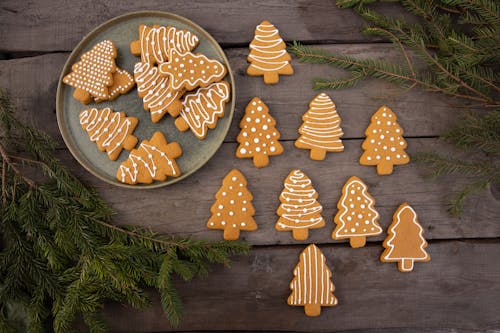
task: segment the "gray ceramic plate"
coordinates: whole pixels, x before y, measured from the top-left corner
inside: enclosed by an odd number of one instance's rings
[[[215,153],[222,143],[229,129],[233,115],[235,102],[235,89],[233,75],[226,56],[214,38],[199,26],[185,18],[170,13],[153,11],[155,12],[136,12],[117,17],[101,25],[88,34],[75,48],[68,59],[62,71],[58,86],[56,107],[58,124],[64,141],[73,155],[80,163],[84,167],[95,176],[109,183],[119,186],[139,189],[154,188],[168,185],[186,178],[204,165]],[[160,122],[153,124],[150,119],[150,112],[144,110],[142,100],[138,95],[135,88],[125,95],[121,95],[113,101],[96,104],[83,105],[72,97],[74,89],[62,83],[62,77],[70,71],[72,64],[79,60],[82,53],[87,51],[100,41],[109,39],[114,42],[118,52],[116,62],[118,66],[129,71],[132,75],[134,64],[141,60],[130,53],[129,45],[131,41],[138,39],[138,26],[141,24],[151,25],[156,24],[173,26],[191,31],[199,37],[200,41],[198,47],[193,51],[204,53],[207,57],[217,59],[226,65],[228,69],[228,74],[225,79],[231,84],[232,90],[231,100],[227,103],[224,117],[219,120],[215,129],[209,131],[205,140],[198,140],[191,131],[181,132],[174,126],[174,119],[167,114]],[[169,177],[166,182],[156,182],[144,185],[139,184],[133,186],[121,183],[116,178],[116,172],[121,162],[128,158],[128,151],[123,150],[116,162],[109,160],[106,154],[99,151],[96,144],[90,141],[88,135],[81,127],[79,123],[79,112],[88,107],[96,107],[100,108],[109,107],[116,111],[123,111],[129,116],[136,117],[140,120],[134,134],[141,140],[150,138],[155,131],[161,131],[166,137],[168,142],[176,141],[182,146],[183,156],[176,160],[182,172],[182,176],[175,178]]]

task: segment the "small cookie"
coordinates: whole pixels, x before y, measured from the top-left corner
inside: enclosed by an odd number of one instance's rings
[[[257,229],[257,225],[253,218],[255,211],[252,204],[253,196],[247,188],[247,181],[243,174],[238,169],[232,169],[225,177],[222,182],[222,185],[215,196],[216,200],[210,210],[212,215],[207,224],[208,229],[217,229],[224,230],[223,237],[227,240],[235,240],[239,238],[240,230],[249,231],[253,231]]]
[[[146,63],[140,62],[135,64],[134,69],[134,78],[137,84],[138,95],[143,99],[143,106],[145,110],[149,110],[151,114],[151,119],[153,123],[159,122],[167,112],[174,117],[178,116],[182,108],[181,97],[184,91],[176,91],[172,90],[169,84],[169,78],[160,75],[157,67]]]
[[[196,137],[201,140],[205,139],[207,132],[207,128],[214,129],[216,126],[218,119],[224,116],[225,106],[230,97],[230,84],[225,81],[221,81],[204,88],[200,88],[194,93],[187,94],[182,102],[183,108],[179,116],[175,122],[176,127],[181,131],[185,131],[189,128]]]
[[[122,182],[133,185],[139,183],[149,184],[156,180],[161,181],[165,181],[168,176],[177,177],[182,174],[175,160],[182,155],[182,147],[176,142],[168,143],[161,132],[155,132],[149,141],[144,139],[138,148],[131,151],[127,160],[122,163],[117,172],[117,179]]]
[[[111,101],[117,98],[119,95],[128,93],[135,85],[134,78],[127,71],[117,67],[115,72],[113,74],[113,84],[108,88],[109,98],[108,100]],[[105,101],[99,98],[95,98],[95,102],[98,103]]]
[[[341,152],[345,149],[340,138],[344,134],[340,125],[341,120],[336,111],[335,105],[328,95],[324,93],[320,93],[309,103],[309,109],[302,117],[303,123],[299,129],[300,136],[295,142],[295,147],[303,149],[310,149],[310,158],[314,160],[324,160],[327,152]]]
[[[254,39],[250,42],[250,52],[246,60],[251,63],[247,69],[247,74],[253,76],[263,76],[265,84],[275,84],[279,82],[279,75],[292,75],[294,72],[290,63],[291,58],[286,49],[286,45],[280,36],[277,28],[266,20],[256,27]]]
[[[281,204],[276,212],[280,217],[275,225],[276,230],[281,231],[292,231],[293,238],[297,240],[304,240],[308,238],[308,230],[311,229],[321,228],[325,226],[325,222],[321,214],[322,210],[322,206],[317,200],[318,194],[312,186],[311,180],[301,170],[292,170],[285,180],[284,184],[284,188],[280,195],[280,200]]]
[[[388,235],[382,244],[385,249],[380,258],[381,262],[398,262],[398,269],[402,272],[409,272],[413,270],[414,262],[426,262],[430,261],[430,255],[424,250],[428,245],[423,235],[424,231],[419,223],[417,214],[408,203],[402,203],[393,215],[393,220],[391,224],[388,228]]]
[[[168,61],[169,50],[175,49],[181,53],[192,51],[199,44],[199,38],[190,31],[176,28],[171,26],[166,27],[157,25],[151,27],[144,25],[139,25],[139,40],[131,41],[130,48],[133,55],[141,56],[141,62],[146,62],[152,65],[156,63],[162,63]]]
[[[311,243],[300,255],[299,262],[293,271],[294,277],[290,284],[290,288],[292,292],[288,298],[287,303],[293,306],[304,306],[305,315],[312,317],[321,315],[321,306],[334,306],[338,304],[338,299],[334,296],[335,286],[331,280],[332,274],[326,263],[326,258],[318,247]]]
[[[90,140],[96,143],[100,151],[106,151],[110,160],[116,160],[123,149],[130,150],[134,148],[138,140],[134,135],[132,135],[138,123],[138,119],[134,117],[127,117],[124,112],[114,112],[109,108],[100,109],[93,108],[81,111],[79,117],[81,126],[88,133]]]
[[[159,69],[161,74],[169,77],[171,86],[173,90],[192,90],[198,87],[205,87],[224,78],[227,73],[226,67],[220,62],[214,59],[210,59],[202,54],[194,54],[190,52],[182,53],[174,49],[170,51],[169,61],[159,65]]]
[[[403,136],[403,130],[397,122],[397,117],[388,106],[381,106],[371,118],[371,122],[365,132],[366,138],[362,145],[364,152],[360,159],[360,165],[376,165],[378,175],[387,175],[393,173],[393,165],[400,165],[409,163],[410,159],[408,155],[405,151],[407,144]]]
[[[352,175],[342,188],[342,195],[338,202],[337,207],[339,210],[335,216],[334,220],[336,227],[332,234],[334,240],[349,238],[351,247],[356,248],[365,246],[366,241],[366,237],[382,234],[382,229],[378,223],[379,215],[374,206],[375,202],[374,198],[368,193],[367,186],[362,180]]]
[[[253,158],[254,165],[259,168],[266,167],[269,163],[269,156],[279,155],[283,153],[283,147],[279,142],[280,134],[276,127],[276,121],[269,113],[269,109],[258,97],[254,97],[246,107],[245,114],[240,122],[240,132],[237,138],[239,145],[236,151],[237,158]]]
[[[92,101],[92,97],[107,101],[109,97],[108,87],[113,84],[113,74],[116,70],[115,59],[117,55],[116,49],[114,43],[109,40],[105,40],[95,45],[91,50],[82,54],[80,61],[72,65],[72,72],[66,75],[63,79],[64,83],[75,88],[73,96],[83,104],[87,104]]]

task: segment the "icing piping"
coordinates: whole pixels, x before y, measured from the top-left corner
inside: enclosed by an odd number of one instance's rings
[[[283,68],[290,63],[288,60],[283,60],[279,61],[278,59],[286,54],[287,54],[286,49],[268,51],[283,42],[283,41],[279,34],[278,30],[271,24],[261,24],[257,26],[254,40],[266,44],[264,45],[256,45],[252,43],[250,45],[250,49],[265,55],[257,55],[251,52],[248,57],[256,62],[254,62],[249,65],[252,66],[263,71],[275,71]],[[270,68],[265,68],[258,65],[259,62],[270,66]],[[276,36],[278,38],[269,39]]]
[[[181,30],[171,26],[167,27],[150,27],[144,26],[141,32],[140,40],[141,42],[141,61],[151,63],[155,61],[159,63],[162,63],[168,60],[167,57],[170,49],[176,49],[182,53],[193,50],[197,45],[199,40],[197,36],[186,30]]]

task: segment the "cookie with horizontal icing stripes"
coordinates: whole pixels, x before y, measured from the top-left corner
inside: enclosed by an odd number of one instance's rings
[[[143,100],[143,106],[145,110],[149,110],[151,115],[151,119],[153,123],[159,122],[167,112],[174,117],[178,116],[182,109],[182,104],[180,100],[184,91],[177,91],[172,89],[170,86],[168,77],[161,76],[157,67],[146,62],[140,62],[135,64],[134,69],[134,78],[137,85],[138,94]]]
[[[115,72],[113,74],[113,84],[108,88],[109,98],[108,100],[110,101],[114,100],[120,95],[128,93],[135,85],[135,81],[131,74],[127,72],[127,71],[117,67]],[[95,102],[98,103],[105,101],[99,98],[95,98]]]
[[[284,188],[279,197],[281,203],[276,213],[280,216],[275,225],[275,229],[279,231],[291,231],[294,239],[299,240],[304,240],[308,238],[309,229],[315,229],[325,227],[325,222],[321,214],[323,209],[321,204],[318,201],[318,194],[314,188],[309,177],[299,170],[292,170],[285,180],[284,184]]]
[[[344,147],[340,137],[344,134],[340,126],[341,120],[336,111],[336,106],[328,95],[324,93],[320,93],[310,102],[308,111],[302,117],[303,123],[299,129],[300,136],[295,142],[295,147],[303,149],[310,149],[310,158],[314,160],[324,160],[327,152],[342,152]]]
[[[288,298],[287,303],[292,306],[304,306],[304,311],[307,316],[313,317],[321,315],[321,306],[336,306],[338,302],[337,298],[334,296],[335,286],[332,280],[332,273],[327,265],[325,257],[319,248],[314,244],[310,244],[302,252],[299,257],[299,262],[293,271],[294,277],[290,284],[291,293]]]
[[[172,48],[182,53],[189,52],[196,48],[199,42],[199,38],[195,34],[190,31],[170,26],[163,26],[155,25],[153,26],[139,25],[139,40],[132,41],[130,45],[131,53],[137,56],[141,56],[141,62],[146,62],[152,65],[157,63],[159,64],[168,61],[169,52]]]
[[[278,29],[268,21],[262,21],[256,28],[254,37],[249,46],[250,50],[247,60],[250,64],[247,70],[247,74],[253,76],[263,76],[265,84],[275,84],[279,82],[279,75],[292,75],[294,72],[290,62],[291,58],[286,49],[286,45],[280,36]]]
[[[375,207],[375,201],[368,191],[368,187],[362,180],[355,176],[351,176],[342,188],[342,194],[337,205],[338,211],[334,218],[336,226],[332,234],[332,239],[337,240],[349,238],[351,247],[356,248],[365,246],[366,241],[366,237],[382,234],[382,229],[378,222],[380,216]]]
[[[225,177],[222,182],[222,185],[215,195],[216,200],[210,210],[212,215],[207,224],[208,229],[224,230],[223,237],[227,240],[235,240],[239,238],[240,234],[240,230],[247,231],[253,231],[257,229],[257,225],[254,219],[255,210],[252,204],[253,197],[251,193],[247,188],[247,181],[243,174],[238,169],[232,169]]]
[[[416,211],[406,202],[399,206],[393,216],[393,220],[387,231],[388,235],[382,244],[385,249],[380,258],[381,262],[397,262],[399,271],[404,272],[409,272],[413,270],[414,266],[414,262],[426,262],[430,261],[430,256],[425,250],[427,243],[423,235],[424,231],[418,221],[418,217]]]
[[[213,130],[216,126],[218,119],[224,116],[225,106],[230,98],[230,84],[225,81],[221,81],[204,88],[200,88],[195,92],[186,94],[182,102],[183,108],[179,116],[175,122],[176,127],[181,131],[191,130],[196,137],[201,140],[205,139],[209,128]]]
[[[87,104],[91,102],[93,97],[105,100],[109,100],[109,94],[108,87],[113,84],[113,74],[116,70],[115,59],[117,55],[116,49],[114,43],[109,40],[104,40],[95,45],[92,49],[82,54],[79,61],[72,65],[71,70],[73,70],[62,79],[64,83],[75,88],[73,96],[83,104]]]
[[[132,134],[138,124],[138,119],[134,117],[127,117],[124,112],[114,112],[109,108],[99,109],[92,108],[81,111],[79,116],[80,124],[89,136],[90,140],[96,143],[99,150],[107,153],[109,159],[116,160],[123,149],[130,150],[134,148],[138,141],[137,137]]]
[[[155,181],[166,181],[168,177],[177,177],[181,175],[181,171],[178,166],[175,160],[182,155],[182,147],[176,142],[168,143],[161,132],[155,132],[150,140],[143,140],[138,148],[131,151],[127,159],[119,167],[117,171],[117,179],[122,182],[133,185],[138,183],[149,184]]]

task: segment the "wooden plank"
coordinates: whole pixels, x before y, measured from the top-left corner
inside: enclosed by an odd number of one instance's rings
[[[295,0],[284,2],[277,0],[258,2],[241,0],[225,1],[210,0],[176,1],[146,0],[138,2],[130,0],[114,1],[108,0],[96,2],[91,0],[84,0],[77,3],[67,0],[49,0],[34,2],[27,2],[11,0],[3,0],[0,9],[0,20],[2,27],[0,34],[0,51],[7,52],[40,51],[48,52],[72,50],[83,37],[97,26],[114,17],[135,11],[148,10],[169,11],[192,20],[203,27],[223,45],[248,44],[252,38],[256,25],[265,19],[269,20],[279,28],[283,39],[289,41],[293,40],[349,43],[380,40],[380,38],[364,35],[360,32],[365,23],[354,11],[338,9],[332,0],[307,1]],[[381,4],[375,6],[387,15],[401,15],[401,7],[395,4]]]
[[[445,332],[452,329],[467,331],[497,330],[500,325],[500,267],[495,261],[500,253],[500,241],[462,241],[430,242],[428,249],[432,259],[429,263],[416,263],[414,271],[408,274],[400,273],[394,263],[381,263],[378,259],[382,250],[379,243],[355,250],[345,246],[321,246],[333,273],[333,281],[336,287],[335,294],[340,304],[332,308],[323,308],[321,317],[309,318],[304,315],[302,307],[291,307],[285,303],[290,292],[289,284],[293,277],[292,271],[297,262],[302,246],[287,247],[255,248],[249,256],[239,257],[229,269],[218,267],[205,279],[196,280],[188,284],[180,281],[176,284],[184,301],[185,308],[184,321],[176,330],[184,331],[199,330],[239,330],[252,331],[265,330],[305,332],[326,332],[348,330],[360,330],[357,332],[407,332],[400,327],[410,328],[410,332]],[[122,332],[156,332],[173,330],[165,319],[155,294],[152,308],[140,311],[114,304],[105,306],[105,316],[111,320],[111,330]]]
[[[270,166],[263,169],[255,168],[250,160],[233,158],[236,144],[225,143],[205,166],[189,178],[166,188],[145,191],[127,190],[104,183],[83,170],[65,150],[59,151],[61,160],[88,183],[95,185],[102,196],[118,212],[115,223],[140,225],[150,227],[157,232],[211,239],[220,239],[223,232],[206,229],[206,223],[210,216],[210,208],[214,201],[214,195],[219,188],[223,177],[231,168],[239,168],[247,178],[249,190],[254,194],[255,219],[260,229],[255,232],[242,232],[242,236],[255,245],[296,244],[289,232],[278,232],[273,228],[278,217],[275,212],[279,204],[279,195],[283,187],[283,180],[293,168],[299,168],[308,174],[319,194],[319,201],[324,207],[323,216],[327,222],[324,228],[311,231],[309,239],[301,242],[332,243],[331,234],[334,227],[333,218],[343,185],[350,176],[357,175],[365,181],[377,202],[376,207],[381,215],[380,225],[385,229],[392,220],[392,214],[401,203],[408,201],[417,211],[427,239],[474,238],[500,237],[500,199],[496,199],[489,190],[468,199],[462,218],[452,218],[446,211],[446,199],[456,190],[463,187],[465,180],[461,178],[446,177],[438,180],[425,180],[420,175],[420,171],[414,163],[396,168],[394,174],[382,177],[377,175],[374,167],[359,166],[358,160],[361,153],[361,140],[348,140],[345,144],[345,153],[330,154],[324,162],[310,161],[307,151],[294,148],[292,142],[284,142],[285,154],[271,158]],[[431,148],[437,151],[450,152],[449,147],[433,139],[409,139],[409,156],[415,152]],[[384,235],[368,238],[368,241],[381,241]]]
[[[452,107],[451,103],[460,104],[458,102],[416,89],[404,93],[395,85],[378,80],[370,80],[360,84],[357,88],[328,92],[336,103],[338,111],[342,118],[342,127],[345,133],[344,138],[359,138],[364,136],[364,131],[372,114],[380,105],[385,103],[392,107],[397,114],[407,136],[413,137],[424,136],[436,136],[447,130],[456,120],[460,110]],[[283,77],[281,83],[275,86],[266,86],[261,78],[251,77],[245,75],[247,48],[237,48],[226,50],[236,79],[237,99],[235,117],[226,141],[234,142],[239,130],[238,124],[243,114],[245,106],[252,97],[259,96],[270,107],[272,115],[276,118],[283,140],[293,140],[298,136],[297,130],[301,123],[301,116],[307,110],[309,101],[318,93],[311,89],[311,78],[345,75],[343,71],[324,65],[302,64],[294,61],[296,74],[289,77]],[[43,128],[63,145],[57,125],[55,114],[55,99],[57,82],[68,53],[57,53],[37,57],[0,61],[0,87],[8,87],[18,107],[20,116],[35,126]],[[382,44],[367,44],[365,45],[332,45],[325,47],[329,50],[355,56],[382,58],[396,61],[399,56],[397,50],[390,46]],[[168,117],[165,121],[174,121]],[[144,112],[142,108],[136,112]]]

